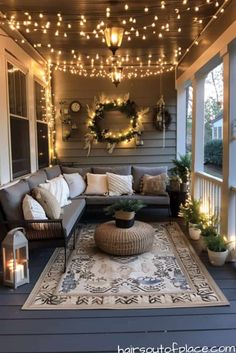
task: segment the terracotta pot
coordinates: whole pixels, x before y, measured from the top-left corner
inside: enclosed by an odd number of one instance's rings
[[[207,248],[208,255],[210,263],[215,266],[222,266],[224,265],[226,260],[228,256],[229,250],[227,249],[226,251],[222,252],[217,252],[211,251],[211,250]]]
[[[201,236],[201,230],[196,227],[199,225],[195,224],[192,224],[190,221],[188,226],[189,228],[189,235],[192,240],[199,240]]]

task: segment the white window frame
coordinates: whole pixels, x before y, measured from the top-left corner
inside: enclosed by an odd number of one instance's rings
[[[37,130],[37,122],[43,123],[44,124],[48,126],[48,135],[49,133],[49,123],[48,119],[45,121],[37,120],[36,113],[36,103],[35,105],[36,99],[35,82],[36,82],[40,85],[46,90],[46,84],[41,79],[36,76],[33,77],[34,91],[34,125],[35,135],[36,157],[36,162],[37,170],[39,167],[38,162],[39,158],[38,153],[38,147]],[[46,103],[45,101],[45,106],[47,110],[47,107]],[[48,143],[49,141],[49,134],[48,136]],[[50,157],[50,152],[49,154],[49,159]],[[45,98],[46,100],[46,96],[45,94]],[[50,148],[49,149],[50,151]]]
[[[30,125],[31,123],[29,113],[29,106],[28,91],[29,93],[28,80],[29,70],[23,66],[20,62],[13,57],[7,53],[6,52],[5,59],[6,81],[6,85],[7,85],[6,89],[7,99],[8,104],[7,107],[7,112],[8,120],[7,118],[8,128],[8,141],[9,141],[8,145],[9,159],[10,177],[10,181],[14,181],[22,178],[22,176],[15,178],[13,178],[12,153],[11,129],[11,121],[11,116],[19,118],[23,120],[25,120],[29,121],[29,142],[31,147],[31,142]],[[8,63],[14,66],[18,69],[25,75],[26,85],[26,107],[27,117],[20,116],[15,114],[10,113],[10,103],[9,90],[8,69]],[[31,167],[32,165],[31,154],[29,150],[30,156],[30,171],[31,173]],[[25,176],[29,175],[30,173],[27,173]]]

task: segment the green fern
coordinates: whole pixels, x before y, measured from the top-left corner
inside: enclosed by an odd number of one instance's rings
[[[120,200],[105,208],[104,210],[106,214],[110,215],[114,215],[115,212],[119,210],[122,210],[128,212],[136,212],[142,208],[146,206],[141,200],[135,200],[128,199],[124,200]]]
[[[172,160],[172,162],[174,165],[174,167],[171,171],[173,175],[176,175],[180,177],[183,183],[184,182],[188,182],[190,173],[191,171],[191,163],[192,163],[191,159],[191,155],[192,154],[188,153],[184,155],[179,155],[179,158],[177,159]]]

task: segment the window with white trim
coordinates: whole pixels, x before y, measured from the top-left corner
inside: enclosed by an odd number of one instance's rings
[[[34,85],[35,93],[35,106],[36,112],[35,110],[36,121],[37,139],[38,161],[38,169],[43,168],[48,166],[49,164],[49,151],[48,130],[48,126],[46,110],[46,100],[45,89],[39,82],[35,81]]]
[[[7,63],[8,77],[8,86],[9,102],[10,124],[10,132],[11,160],[12,178],[14,179],[27,174],[31,172],[30,157],[30,147],[29,124],[29,120],[27,112],[27,99],[26,78],[26,74],[17,67],[9,62]]]

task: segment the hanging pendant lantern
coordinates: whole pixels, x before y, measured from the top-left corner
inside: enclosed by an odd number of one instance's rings
[[[110,76],[113,84],[117,87],[121,81],[122,79],[122,77],[123,67],[114,66],[110,68]]]
[[[111,27],[107,27],[104,31],[104,34],[107,46],[112,52],[114,56],[115,54],[117,49],[121,46],[123,38],[124,30],[124,28],[120,27],[115,27],[109,26]]]

